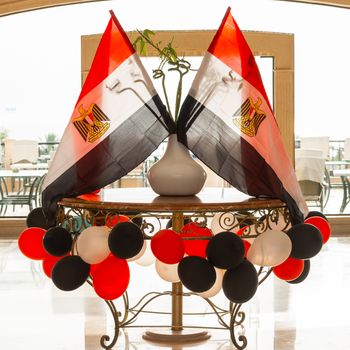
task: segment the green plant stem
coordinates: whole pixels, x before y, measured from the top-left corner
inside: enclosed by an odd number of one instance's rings
[[[162,80],[162,86],[165,98],[168,111],[172,119],[173,118],[174,120],[174,118],[171,111],[168,97],[166,89],[165,80],[165,75],[163,75]],[[175,115],[175,122],[176,124],[176,113]]]
[[[177,91],[176,99],[175,110],[175,122],[176,124],[178,119],[179,113],[180,105],[182,93],[182,87],[183,73],[179,70],[178,70],[180,75],[179,80]]]
[[[182,90],[183,76],[188,73],[191,68],[191,64],[183,58],[181,59],[178,57],[176,52],[172,46],[172,41],[166,46],[162,49],[159,47],[159,43],[154,43],[150,37],[149,39],[149,33],[155,34],[153,32],[149,31],[142,32],[138,30],[140,36],[135,42],[140,42],[142,46],[140,50],[145,52],[145,45],[146,43],[152,47],[157,51],[160,58],[159,68],[153,71],[153,78],[156,79],[162,78],[162,87],[164,94],[166,102],[167,109],[169,114],[176,124],[179,116],[181,99],[182,95]],[[179,79],[177,87],[175,103],[175,107],[174,116],[172,113],[166,88],[165,81],[166,75],[163,70],[167,62],[170,67],[167,71],[177,71],[179,74]]]

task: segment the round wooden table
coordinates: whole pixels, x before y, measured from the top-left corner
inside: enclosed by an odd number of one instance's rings
[[[202,211],[211,211],[215,212],[226,211],[242,211],[252,209],[261,209],[285,207],[284,203],[277,199],[257,198],[248,196],[233,188],[225,187],[220,188],[212,187],[205,188],[198,194],[194,196],[158,196],[151,188],[125,188],[105,189],[98,195],[85,195],[75,198],[64,198],[58,204],[65,207],[85,209],[121,211],[141,211],[162,212],[166,211],[171,212]]]
[[[84,195],[77,198],[65,198],[58,202],[57,218],[59,223],[68,222],[73,232],[80,233],[87,221],[91,224],[104,225],[108,217],[118,214],[127,215],[131,217],[141,217],[146,222],[151,217],[172,219],[172,229],[179,232],[183,226],[185,218],[194,218],[194,222],[203,219],[206,225],[208,218],[217,213],[229,213],[233,215],[227,222],[227,216],[222,226],[223,231],[242,226],[242,222],[255,226],[254,236],[270,228],[270,222],[276,222],[282,218],[287,228],[289,220],[289,215],[285,204],[278,199],[256,198],[250,197],[233,188],[225,187],[221,188],[206,188],[195,196],[178,197],[174,196],[159,196],[149,188],[119,188],[102,190],[99,195]],[[182,298],[183,296],[182,283],[172,283],[171,299],[172,297],[171,326],[169,332],[159,331],[147,331],[144,335],[144,339],[154,342],[176,343],[200,342],[210,337],[207,331],[198,331],[190,332],[184,329],[182,316],[183,312]],[[241,304],[236,304],[229,309],[231,319],[226,328],[230,329],[231,338],[237,349],[244,349],[247,344],[247,340],[243,334],[236,338],[235,331],[235,326],[240,325],[244,319],[244,314],[240,309]],[[112,301],[106,301],[112,311],[116,326],[116,332],[111,342],[107,344],[108,336],[102,336],[101,341],[101,346],[106,349],[111,349],[118,339],[119,327],[123,327],[123,322],[119,321],[118,314]],[[152,238],[144,230],[145,238]],[[74,221],[76,217],[80,217],[79,224]],[[253,237],[247,230],[246,237]],[[266,278],[266,273],[260,282]],[[153,234],[158,230],[152,229]],[[259,222],[260,217],[265,220]]]

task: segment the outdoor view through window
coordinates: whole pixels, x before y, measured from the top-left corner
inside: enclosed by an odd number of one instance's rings
[[[151,11],[146,3],[137,3],[138,11],[130,11],[136,1],[108,1],[79,5],[64,6],[18,14],[0,18],[0,173],[2,196],[6,195],[5,191],[26,194],[33,190],[33,197],[15,205],[0,205],[0,216],[26,216],[31,208],[40,205],[40,180],[46,173],[66,125],[69,120],[81,88],[81,36],[103,32],[108,21],[110,8],[114,11],[126,31],[149,28],[154,30],[217,29],[228,5],[242,30],[278,32],[294,34],[295,91],[295,163],[297,175],[309,206],[328,214],[350,213],[350,204],[346,206],[346,189],[348,185],[347,201],[349,200],[350,156],[350,122],[345,102],[348,98],[348,82],[350,78],[350,46],[338,43],[347,43],[350,26],[350,12],[344,9],[266,0],[228,1],[218,0],[215,5],[204,4],[200,7],[187,1],[179,1],[188,11],[180,11],[181,5],[169,11],[157,0],[159,6],[151,5],[155,10]],[[269,99],[273,105],[273,59],[256,57]],[[147,186],[144,166],[137,175],[123,180],[119,186]],[[187,93],[196,72],[185,77],[183,96]],[[157,58],[146,58],[144,63],[150,75]],[[193,67],[197,68],[201,61],[201,57],[192,57]],[[164,149],[163,145],[147,162],[161,155]],[[162,93],[160,85],[156,81],[155,86],[162,98]],[[309,181],[313,181],[316,185],[310,187]],[[176,92],[169,89],[170,95]]]

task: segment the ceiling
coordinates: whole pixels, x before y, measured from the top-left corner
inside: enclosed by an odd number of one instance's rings
[[[21,12],[44,8],[57,6],[70,4],[85,3],[89,2],[106,1],[104,0],[0,0],[0,16],[4,16]],[[305,3],[324,5],[329,6],[333,6],[345,8],[350,8],[350,0],[274,0],[277,1],[285,1]]]

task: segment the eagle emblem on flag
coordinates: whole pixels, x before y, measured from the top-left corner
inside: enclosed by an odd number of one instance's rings
[[[262,122],[266,117],[265,112],[260,109],[262,102],[261,98],[259,96],[256,103],[254,103],[252,97],[248,97],[239,109],[234,113],[233,118],[233,123],[245,134],[253,138],[257,133],[260,126]]]
[[[110,124],[108,121],[110,120],[95,103],[92,103],[88,109],[89,110],[85,110],[82,105],[79,106],[79,110],[80,116],[73,120],[73,124],[76,128],[81,136],[84,140],[92,143],[101,137],[109,128]]]

